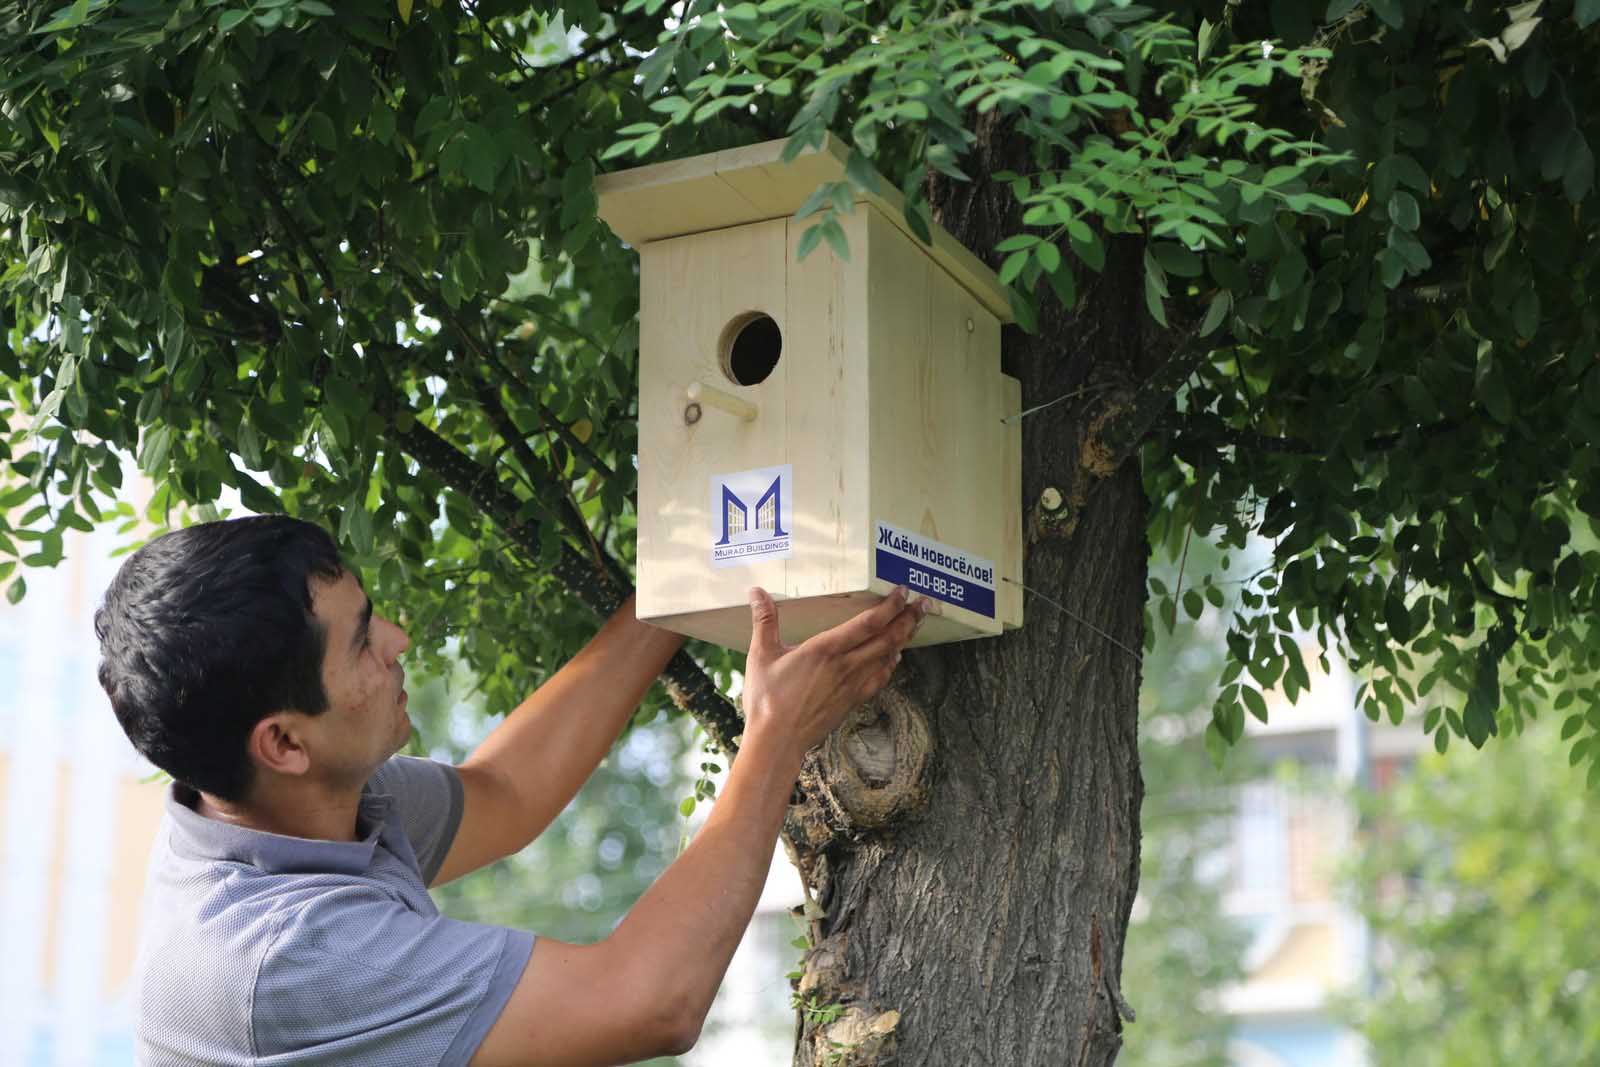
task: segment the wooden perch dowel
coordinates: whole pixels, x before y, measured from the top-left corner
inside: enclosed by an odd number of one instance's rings
[[[695,381],[688,386],[686,392],[690,401],[713,408],[747,421],[752,421],[757,417],[759,409],[756,405],[711,385]]]

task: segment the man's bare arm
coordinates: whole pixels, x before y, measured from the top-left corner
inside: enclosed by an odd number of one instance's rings
[[[578,655],[520,704],[458,768],[465,796],[460,827],[433,884],[443,884],[524,848],[555,819],[602,760],[652,683],[681,645],[683,637],[638,621],[631,596]]]
[[[778,644],[775,605],[762,593],[752,599],[755,631],[746,677],[744,742],[709,819],[682,855],[653,884],[608,939],[581,947],[541,938],[506,1007],[472,1060],[473,1067],[598,1067],[684,1051],[693,1044],[762,889],[776,838],[805,752],[841,722],[845,713],[884,685],[922,613],[898,592],[876,607],[792,650]]]

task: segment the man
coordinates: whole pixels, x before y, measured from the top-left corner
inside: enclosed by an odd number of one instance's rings
[[[425,891],[527,846],[561,811],[606,752],[682,638],[638,622],[627,602],[576,657],[519,706],[460,767],[394,755],[410,735],[401,657],[409,639],[378,613],[321,528],[271,515],[200,525],[156,539],[124,563],[97,614],[101,683],[133,745],[174,778],[150,868],[139,968],[138,1062],[153,1065],[570,1065],[626,1062],[689,1049],[755,905],[802,756],[887,679],[925,609],[898,590],[879,605],[795,648],[779,643],[776,606],[763,590],[750,591],[754,631],[743,696],[746,723],[741,751],[707,824],[604,942],[581,946],[441,917]]]

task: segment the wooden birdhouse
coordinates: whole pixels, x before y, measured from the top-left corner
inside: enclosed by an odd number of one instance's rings
[[[641,256],[641,314],[637,614],[656,625],[730,647],[749,647],[748,587],[761,584],[777,599],[783,639],[796,643],[851,616],[900,585],[933,598],[942,614],[928,618],[913,644],[932,644],[1001,633],[1022,624],[1020,457],[1020,384],[1000,371],[1000,327],[1012,318],[1005,292],[989,269],[947,233],[935,227],[931,246],[915,238],[904,218],[901,200],[886,180],[842,217],[848,260],[823,243],[799,261],[796,250],[811,221],[792,217],[821,185],[845,179],[846,149],[833,138],[784,164],[783,140],[607,175],[598,182],[599,214]]]

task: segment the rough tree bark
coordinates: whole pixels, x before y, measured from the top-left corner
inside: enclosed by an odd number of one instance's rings
[[[1146,508],[1135,461],[1107,463],[1102,434],[1149,371],[1144,355],[1138,247],[1114,245],[1102,275],[1088,275],[1076,315],[1047,309],[1036,337],[1008,330],[1003,343],[1004,369],[1022,380],[1024,409],[1074,393],[1074,397],[1024,419],[1023,505],[1028,533],[1026,626],[1008,636],[909,653],[889,690],[854,715],[809,761],[785,837],[807,881],[813,941],[798,988],[803,1002],[794,1059],[797,1067],[873,1065],[1109,1066],[1121,1045],[1121,1023],[1132,1015],[1119,990],[1124,936],[1137,886],[1141,797],[1136,728],[1146,569]],[[1015,228],[1005,192],[942,181],[930,189],[935,215],[970,248],[985,250]],[[992,124],[981,128],[975,167],[1028,171],[1027,140]]]

